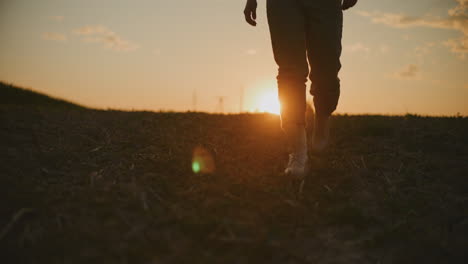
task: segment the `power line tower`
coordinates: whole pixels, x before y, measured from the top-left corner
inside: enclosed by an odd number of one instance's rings
[[[224,113],[224,104],[226,96],[218,96],[217,99],[218,103],[217,104],[216,109],[215,111],[220,113]]]

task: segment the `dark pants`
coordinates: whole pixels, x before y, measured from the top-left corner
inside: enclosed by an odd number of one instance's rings
[[[314,105],[316,114],[329,115],[336,109],[340,93],[340,81],[337,75],[341,67],[340,63],[343,14],[341,8],[341,0],[267,0],[267,13],[275,61],[279,67],[277,79],[278,83],[278,93],[281,104],[281,116],[282,124],[288,123],[305,124],[306,96],[306,82],[308,76],[312,83],[310,91],[314,98]]]

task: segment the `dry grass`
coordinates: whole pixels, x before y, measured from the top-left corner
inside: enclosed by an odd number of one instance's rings
[[[0,109],[0,146],[2,150],[0,173],[0,225],[2,229],[0,247],[2,263],[467,263],[468,225],[468,119],[460,117],[440,118],[411,116],[399,117],[377,116],[335,116],[333,122],[332,148],[325,156],[313,159],[313,169],[304,182],[296,182],[281,175],[287,156],[278,118],[270,115],[212,115],[197,113],[166,113],[101,111],[79,108],[2,105]],[[192,149],[201,144],[213,154],[217,169],[214,174],[200,175],[191,172]]]

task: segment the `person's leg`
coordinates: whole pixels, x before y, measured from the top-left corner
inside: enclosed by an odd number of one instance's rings
[[[317,114],[324,115],[329,115],[336,109],[340,93],[340,81],[338,77],[339,70],[341,69],[340,57],[342,48],[341,44],[342,36],[343,15],[341,9],[340,0],[302,0],[306,11],[306,27],[307,55],[311,69],[309,77],[312,82],[310,93],[314,96],[314,105]]]
[[[275,60],[279,67],[277,76],[278,86],[278,94],[281,105],[281,126],[287,138],[290,155],[288,166],[285,171],[286,173],[301,176],[304,174],[307,160],[307,145],[305,129],[306,89],[306,83],[309,70],[308,68],[306,52],[305,17],[298,0],[267,0],[267,6],[268,22],[270,31],[274,56]]]
[[[281,105],[281,111],[282,127],[286,124],[296,124],[305,125],[306,85],[307,78],[309,71],[307,62],[306,49],[305,18],[300,5],[297,0],[267,0],[267,10],[268,20],[273,50],[275,60],[278,66],[278,73],[277,77],[278,87],[278,94]]]
[[[310,93],[314,96],[315,118],[314,133],[312,141],[312,150],[316,152],[320,152],[324,150],[328,142],[329,130],[329,117],[336,109],[340,93],[340,82],[338,75],[341,67],[340,58],[342,48],[341,44],[342,34],[343,17],[340,0],[317,0],[313,1],[301,0],[306,11],[307,51],[308,58],[311,69],[309,77],[312,82]]]

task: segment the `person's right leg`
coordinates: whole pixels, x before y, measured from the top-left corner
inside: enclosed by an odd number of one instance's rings
[[[301,175],[304,174],[307,160],[307,144],[305,130],[306,88],[306,81],[309,72],[306,53],[306,43],[304,13],[297,0],[267,0],[267,6],[268,22],[270,31],[275,61],[279,66],[277,79],[278,83],[278,94],[281,105],[281,125],[287,137],[289,148],[291,152],[288,166],[285,172],[289,174]]]

